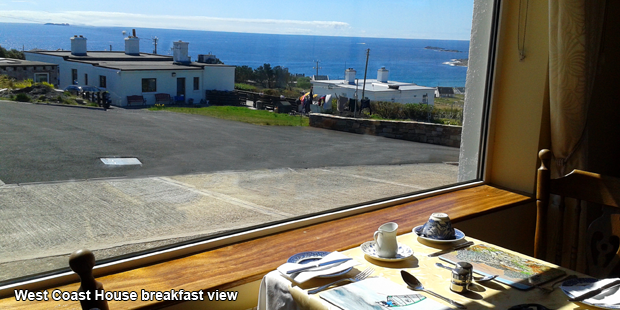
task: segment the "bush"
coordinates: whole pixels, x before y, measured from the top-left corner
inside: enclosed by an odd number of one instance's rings
[[[14,99],[15,101],[24,102],[30,102],[31,98],[27,95],[23,93],[20,93],[16,95]]]
[[[39,95],[38,101],[46,101],[47,99],[45,95],[41,95],[40,97]]]
[[[434,115],[434,110],[436,110],[434,107],[426,104],[413,103],[411,104],[404,104],[403,110],[405,118],[414,120],[419,121],[428,121],[433,119]]]
[[[387,119],[404,119],[405,115],[403,109],[403,104],[400,103],[381,101],[376,102],[374,100],[371,104],[373,114],[376,114],[382,118]]]
[[[310,81],[310,77],[299,77],[297,80],[297,87],[304,89],[310,89],[312,85]]]
[[[263,92],[265,95],[274,96],[279,96],[279,92],[277,90],[271,89],[264,89]]]
[[[252,85],[241,83],[235,83],[235,84],[234,88],[237,89],[247,91],[253,91],[253,92],[257,90],[257,87]]]

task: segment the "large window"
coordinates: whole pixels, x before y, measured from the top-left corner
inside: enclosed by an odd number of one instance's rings
[[[473,1],[450,2],[414,0],[388,4],[381,2],[355,3],[329,2],[327,11],[317,4],[315,12],[347,12],[343,14],[297,14],[312,9],[312,4],[291,2],[283,7],[263,2],[252,4],[251,17],[234,2],[222,2],[222,10],[195,10],[172,14],[167,5],[144,16],[153,26],[137,29],[139,38],[158,38],[160,46],[179,46],[178,39],[189,42],[187,58],[183,58],[182,46],[168,53],[173,57],[199,60],[191,65],[165,59],[124,63],[122,59],[139,59],[108,51],[110,42],[126,43],[113,23],[82,28],[89,52],[86,57],[115,57],[92,67],[100,85],[111,93],[112,100],[143,99],[149,104],[159,103],[155,111],[120,109],[108,114],[86,109],[42,109],[37,105],[26,105],[6,116],[21,113],[30,120],[28,128],[0,128],[11,135],[1,136],[0,155],[0,184],[22,184],[0,188],[5,207],[0,208],[0,246],[3,250],[1,281],[66,270],[67,255],[82,246],[94,250],[98,262],[114,262],[123,257],[172,248],[250,230],[265,233],[291,225],[302,225],[310,217],[325,217],[341,209],[365,208],[371,202],[414,198],[431,190],[448,190],[463,183],[479,181],[484,106],[489,58],[490,30],[481,25],[472,32]],[[170,107],[179,89],[175,73],[202,69],[202,79],[194,77],[194,103],[231,105],[245,104],[247,112],[264,107],[274,119],[249,121],[243,116],[186,114]],[[2,37],[18,48],[33,40],[58,55],[68,42],[45,35],[47,25],[31,25],[40,34],[26,43],[21,35]],[[336,123],[336,117],[349,118],[347,132],[309,127],[309,112],[324,113],[324,124]],[[472,127],[464,128],[465,88],[475,98]],[[389,119],[394,126],[360,130],[371,118]],[[274,126],[290,112],[296,114],[286,126]],[[453,97],[433,97],[438,87],[452,93]],[[201,23],[186,23],[198,11],[214,15],[196,17]],[[30,149],[27,161],[12,149]],[[491,20],[492,6],[477,16]],[[474,63],[477,74],[468,76],[468,66]],[[177,24],[200,28],[178,31]],[[116,8],[98,9],[104,17]],[[470,55],[470,40],[479,40],[473,51]],[[71,69],[72,83],[77,80],[77,69]],[[0,102],[0,110],[15,107]],[[162,15],[173,22],[162,24]],[[109,85],[102,73],[113,79]],[[40,128],[50,128],[41,137]],[[191,109],[194,114],[207,109]],[[489,20],[473,23],[492,24]],[[203,55],[210,50],[217,55]]]
[[[142,81],[142,92],[155,92],[157,91],[157,87],[156,79],[154,78],[143,78]]]

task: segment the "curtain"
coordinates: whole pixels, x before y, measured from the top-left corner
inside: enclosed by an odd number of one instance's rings
[[[588,108],[594,84],[604,19],[605,0],[549,0],[549,92],[551,139],[551,147],[556,163],[551,165],[551,177],[556,178],[576,169],[587,170],[587,153],[588,149],[587,132],[587,122]],[[560,261],[553,258],[551,260],[573,269],[585,269],[583,253],[584,239],[576,235],[576,231],[585,231],[585,227],[571,227],[565,224],[560,232],[553,224],[547,231],[556,231],[549,240],[550,249],[554,252],[553,245],[563,239],[569,241],[564,244]],[[566,206],[567,223],[579,222],[578,226],[585,226],[586,209],[574,203]],[[578,256],[575,262],[569,264],[571,253]],[[557,199],[551,199],[556,209],[560,207]],[[579,219],[575,219],[580,210],[582,211]]]

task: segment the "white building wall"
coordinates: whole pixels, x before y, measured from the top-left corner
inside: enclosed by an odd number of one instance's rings
[[[364,93],[364,96],[369,98],[372,101],[392,101],[400,103],[422,103],[425,94],[427,94],[428,104],[434,105],[434,89],[408,90],[378,91],[373,91],[372,86],[367,84],[367,88]],[[356,89],[352,88],[344,88],[337,85],[332,85],[325,83],[313,83],[313,93],[317,94],[321,96],[328,94],[332,94],[332,96],[345,96],[349,98],[355,98]],[[357,90],[357,99],[362,99],[362,87],[361,84]]]
[[[203,85],[203,90],[211,90],[230,91],[234,91],[235,70],[235,66],[205,66],[204,69],[202,85]],[[203,92],[204,97],[205,92]]]
[[[177,78],[185,78],[185,100],[193,99],[196,103],[204,98],[204,93],[199,90],[194,92],[193,87],[193,78],[196,77],[202,78],[202,70],[158,70],[148,71],[121,71],[121,84],[115,88],[120,89],[119,93],[122,97],[122,106],[126,106],[126,97],[133,95],[142,95],[146,101],[147,105],[155,105],[155,94],[162,93],[166,93],[173,97],[177,95]],[[156,78],[156,91],[152,92],[142,92],[142,79],[147,78]],[[173,71],[175,74],[174,78],[172,75]]]

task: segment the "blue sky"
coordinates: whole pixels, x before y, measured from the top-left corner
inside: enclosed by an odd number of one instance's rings
[[[149,1],[135,0],[78,1],[74,0],[57,1],[44,0],[0,0],[0,22],[52,22],[91,26],[112,26],[245,32],[258,33],[293,34],[341,36],[469,40],[474,0],[319,0],[313,1],[275,0],[205,1],[187,0],[153,0]]]

